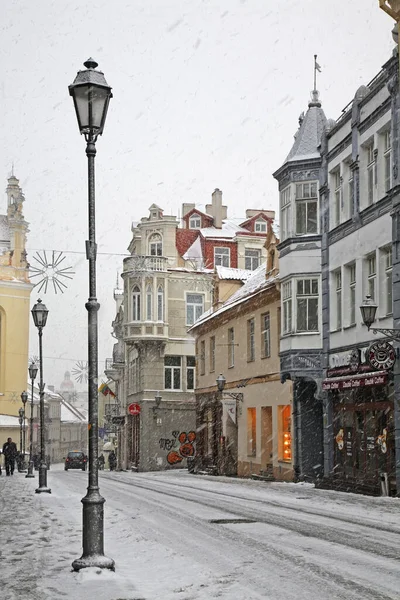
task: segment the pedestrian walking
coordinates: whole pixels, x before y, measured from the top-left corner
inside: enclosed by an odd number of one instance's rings
[[[9,437],[3,446],[3,453],[5,460],[5,467],[7,476],[13,475],[15,466],[15,461],[17,457],[18,453],[17,447],[14,441],[13,443],[11,436]]]
[[[115,453],[114,450],[112,450],[109,455],[109,463],[110,471],[111,471],[115,470],[117,462],[117,458]]]
[[[105,460],[105,458],[103,454],[101,454],[98,459],[99,466],[99,470],[104,470]]]

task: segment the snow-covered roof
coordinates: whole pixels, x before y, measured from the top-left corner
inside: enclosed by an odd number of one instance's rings
[[[183,257],[184,260],[203,259],[203,257],[200,237],[198,236],[184,254]]]
[[[1,415],[0,413],[0,427],[19,427],[19,417],[8,415]]]
[[[273,286],[278,279],[277,275],[266,279],[266,264],[264,263],[255,270],[244,285],[238,290],[219,308],[215,312],[211,308],[202,315],[189,330],[195,329],[197,326],[218,315],[247,300],[264,289]]]
[[[293,161],[306,160],[316,158],[320,158],[320,154],[319,147],[323,130],[327,120],[318,98],[318,92],[313,92],[315,98],[309,103],[309,107],[296,134],[294,143],[284,163]]]
[[[223,220],[222,224],[222,228],[219,229],[214,227],[204,228],[200,230],[201,234],[204,238],[212,238],[225,239],[230,240],[234,238],[238,232],[247,233],[248,235],[249,231],[243,228],[237,223],[238,219],[233,219],[231,218]]]
[[[254,271],[249,270],[220,266],[222,265],[216,265],[216,271],[219,279],[224,280],[236,280],[247,281]]]

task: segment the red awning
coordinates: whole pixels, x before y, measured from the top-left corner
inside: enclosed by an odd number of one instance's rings
[[[323,380],[322,385],[322,390],[352,389],[366,386],[385,385],[387,382],[387,371],[372,372],[361,374],[350,375],[338,377],[333,377]]]

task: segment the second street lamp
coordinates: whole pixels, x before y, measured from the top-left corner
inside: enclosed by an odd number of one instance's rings
[[[30,436],[29,459],[29,463],[28,472],[26,476],[28,478],[34,478],[34,472],[33,474],[34,469],[33,458],[33,400],[34,396],[33,395],[34,381],[36,378],[38,368],[34,361],[29,366],[29,375],[31,382],[31,391],[30,414]]]
[[[51,493],[51,489],[47,487],[47,466],[45,456],[45,430],[44,407],[44,389],[45,385],[43,381],[43,363],[42,340],[42,331],[46,324],[49,311],[39,298],[39,300],[33,307],[31,311],[34,323],[38,330],[39,340],[39,373],[40,377],[39,382],[40,408],[40,455],[39,478],[39,487],[34,491],[37,493],[42,493],[44,492]]]
[[[102,72],[95,70],[98,65],[91,57],[84,64],[86,70],[78,72],[73,84],[69,86],[69,92],[73,99],[80,132],[85,136],[88,162],[88,221],[89,239],[86,243],[86,255],[89,262],[89,298],[85,306],[88,312],[88,436],[89,466],[87,494],[82,500],[83,507],[82,556],[72,562],[72,566],[75,571],[88,567],[96,567],[114,570],[115,564],[113,560],[104,556],[104,498],[99,494],[98,475],[98,311],[100,306],[96,296],[96,259],[95,212],[95,166],[96,144],[98,136],[102,134],[108,109],[109,102],[112,97],[111,89],[108,85]]]
[[[23,446],[22,450],[23,454],[22,469],[25,469],[25,464],[26,442],[26,404],[28,399],[28,395],[26,391],[21,392],[21,398],[23,405],[23,442],[22,446]]]

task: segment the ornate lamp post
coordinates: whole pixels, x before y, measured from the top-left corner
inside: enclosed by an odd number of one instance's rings
[[[51,489],[47,487],[47,466],[45,456],[45,430],[44,407],[44,389],[45,385],[43,381],[43,362],[42,339],[42,332],[47,322],[48,310],[41,300],[40,298],[31,311],[34,323],[38,330],[39,340],[39,373],[40,377],[39,384],[40,406],[40,455],[39,478],[39,487],[34,491],[37,493],[42,493],[44,492],[51,493]]]
[[[25,469],[25,463],[26,441],[26,403],[28,399],[28,395],[26,391],[21,392],[21,398],[23,405],[23,445],[22,443],[23,448],[22,453],[23,451],[23,457],[22,468]]]
[[[34,469],[33,458],[33,395],[34,381],[36,377],[38,369],[37,365],[33,361],[29,366],[28,370],[31,382],[31,391],[30,414],[30,434],[29,463],[28,472],[26,476],[28,478],[34,478],[34,472],[33,474]]]
[[[73,84],[69,86],[69,92],[73,99],[80,133],[85,135],[86,144],[86,153],[88,160],[88,203],[89,239],[86,243],[86,253],[89,264],[89,299],[85,306],[88,312],[88,401],[89,405],[88,426],[89,466],[87,495],[82,499],[83,509],[83,523],[82,540],[83,552],[81,558],[74,560],[72,564],[73,569],[78,571],[82,568],[94,566],[114,570],[115,564],[113,560],[104,556],[104,498],[99,494],[98,475],[98,316],[99,304],[96,297],[96,253],[95,222],[95,167],[96,143],[98,136],[103,133],[109,102],[112,97],[111,89],[108,85],[102,72],[95,70],[98,65],[91,57],[84,64],[86,70],[78,72]]]
[[[19,415],[20,435],[20,452],[22,455],[23,449],[23,433],[24,413],[24,409],[21,407],[20,406],[18,413],[19,411]]]

